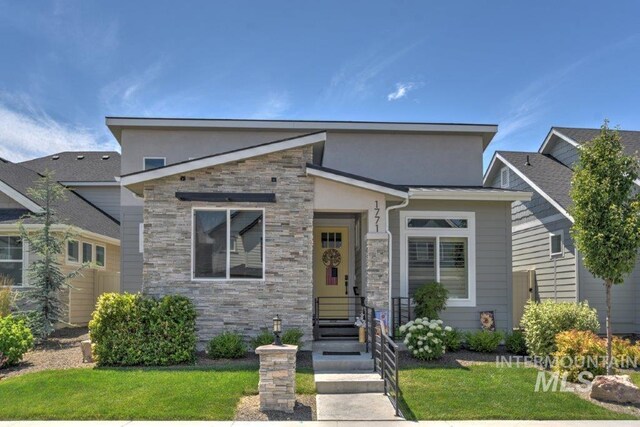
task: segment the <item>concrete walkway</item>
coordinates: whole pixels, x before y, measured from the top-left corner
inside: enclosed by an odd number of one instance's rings
[[[418,422],[398,421],[316,421],[298,422],[294,421],[282,422],[254,421],[256,422],[240,421],[121,421],[0,421],[0,427],[126,427],[247,427],[292,427],[296,426],[307,427],[381,427],[388,426],[441,427],[510,427],[514,426],[521,427],[625,427],[640,426],[640,421],[524,421],[520,420],[506,421],[502,420],[498,421],[489,420],[487,421],[424,421]]]

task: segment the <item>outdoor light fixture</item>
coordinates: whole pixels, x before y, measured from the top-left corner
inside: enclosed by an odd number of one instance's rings
[[[273,331],[275,338],[275,340],[273,344],[278,346],[282,346],[282,342],[280,336],[280,335],[282,331],[282,321],[278,314],[273,319]]]

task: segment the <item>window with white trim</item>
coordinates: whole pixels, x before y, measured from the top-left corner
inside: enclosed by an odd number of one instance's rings
[[[401,241],[403,245],[401,249],[401,286],[403,295],[412,296],[419,287],[430,282],[440,282],[449,292],[448,306],[475,306],[475,214],[471,212],[401,212]]]
[[[75,240],[67,240],[67,257],[66,259],[68,263],[80,263],[80,246],[79,241]]]
[[[97,267],[105,267],[106,263],[106,247],[101,245],[95,245],[95,263]]]
[[[93,246],[91,243],[83,242],[82,245],[82,262],[85,263],[91,263],[93,260]]]
[[[144,170],[149,170],[164,167],[166,163],[166,159],[163,157],[145,157],[143,160],[143,164]]]
[[[255,279],[260,280],[264,278],[264,211],[259,209],[194,209],[193,216],[192,259],[192,275],[194,280]]]
[[[549,248],[551,257],[560,257],[564,255],[564,251],[563,232],[562,230],[550,233],[549,234]]]
[[[500,172],[500,187],[504,189],[509,188],[510,184],[510,172],[508,167],[503,167]]]
[[[18,236],[0,236],[0,275],[8,278],[12,281],[14,286],[21,286],[23,283],[23,248],[22,239]]]

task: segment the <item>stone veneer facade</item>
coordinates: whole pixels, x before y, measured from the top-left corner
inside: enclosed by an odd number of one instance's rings
[[[144,247],[143,292],[149,295],[181,294],[191,298],[197,309],[197,331],[200,345],[224,331],[237,331],[247,336],[256,336],[263,327],[271,329],[273,317],[278,313],[283,320],[283,329],[300,328],[304,333],[303,341],[312,341],[313,282],[312,275],[314,182],[305,172],[306,163],[312,161],[312,146],[305,146],[151,181],[144,187]],[[191,281],[192,211],[194,207],[212,208],[216,207],[242,209],[265,208],[265,280]],[[221,203],[180,201],[175,196],[176,191],[197,192],[276,193],[276,203]]]
[[[385,233],[375,233],[366,237],[366,266],[365,270],[366,280],[366,298],[368,306],[378,309],[389,310],[389,274],[388,264],[389,250],[388,235]]]

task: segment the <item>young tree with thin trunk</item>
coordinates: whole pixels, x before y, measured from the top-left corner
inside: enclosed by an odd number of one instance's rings
[[[28,195],[42,207],[42,211],[28,214],[20,221],[19,226],[22,240],[27,243],[30,254],[34,255],[33,259],[28,268],[28,274],[30,290],[24,292],[24,296],[31,304],[35,304],[31,319],[33,334],[40,340],[45,340],[53,331],[56,324],[64,323],[64,306],[60,297],[60,290],[71,288],[68,281],[78,275],[83,266],[69,273],[62,272],[61,260],[66,242],[73,237],[69,230],[54,230],[54,225],[58,225],[63,222],[57,217],[55,206],[59,203],[63,203],[66,199],[66,189],[55,180],[52,173],[46,172],[28,191]],[[25,222],[38,225],[36,229],[27,229]]]
[[[638,178],[638,159],[624,154],[622,144],[617,130],[610,130],[606,120],[598,137],[582,146],[579,151],[579,160],[574,172],[571,190],[573,205],[570,212],[574,219],[571,233],[577,249],[583,258],[585,267],[596,277],[603,280],[606,294],[607,374],[613,374],[612,359],[611,291],[613,286],[623,283],[624,277],[634,269],[640,243],[640,198],[635,190],[635,182]]]

